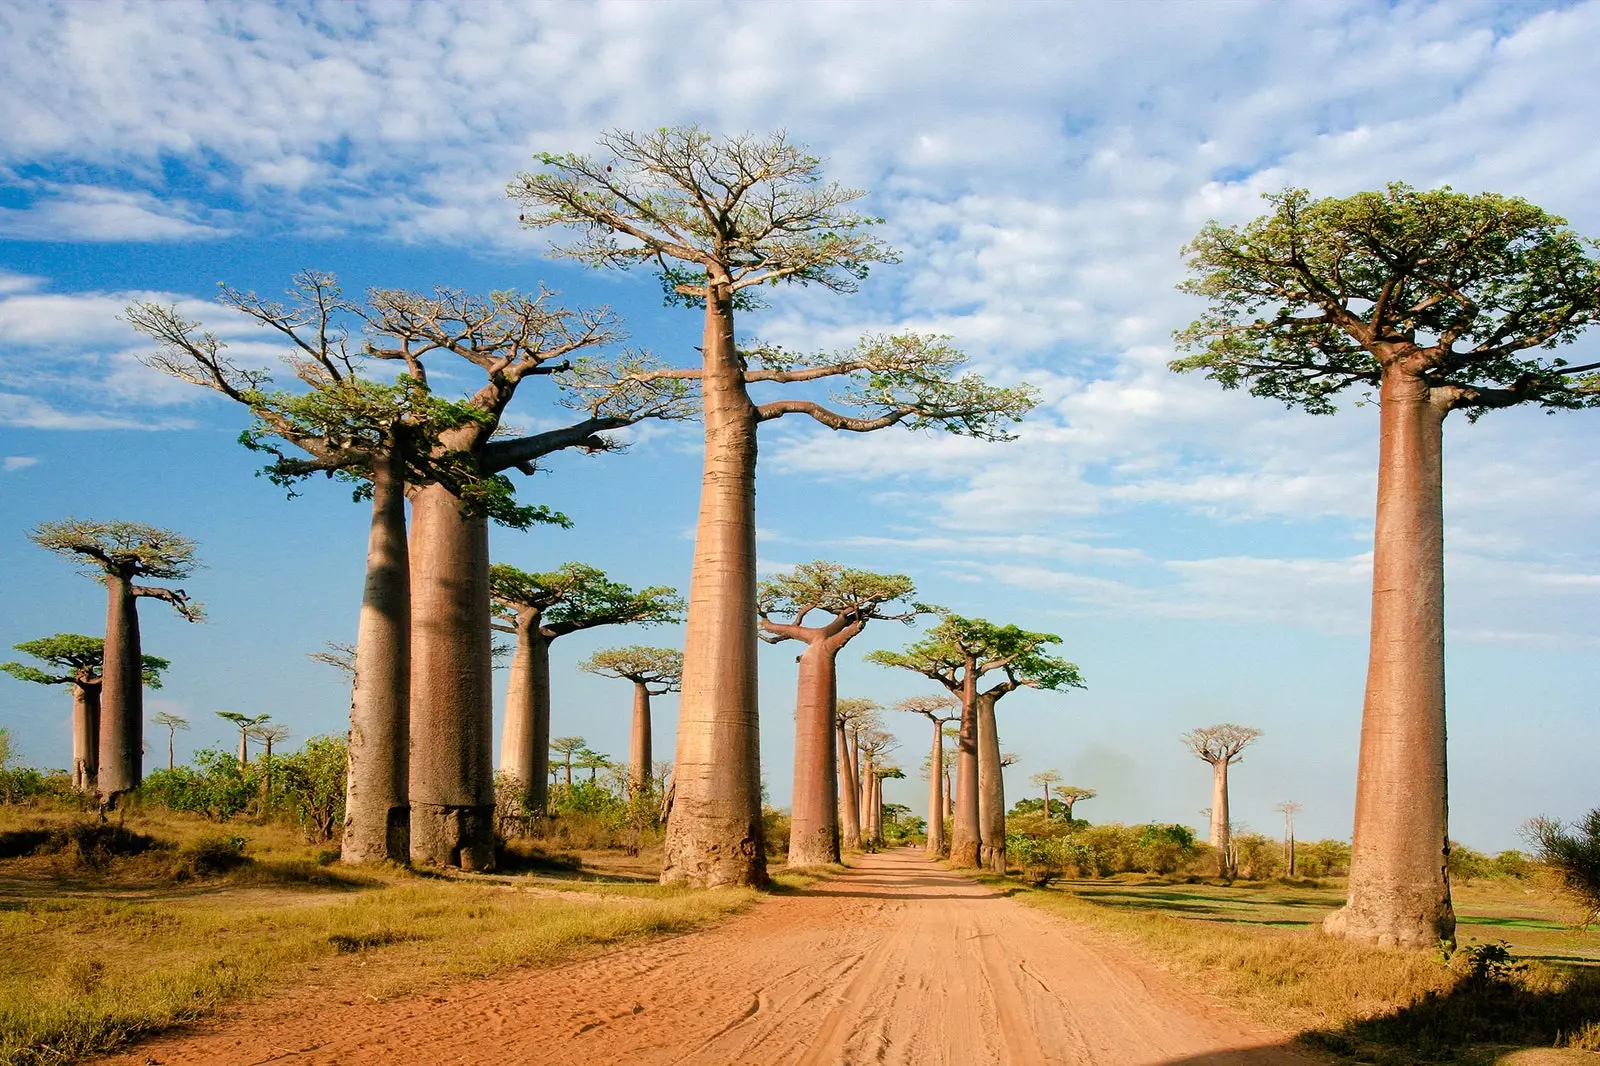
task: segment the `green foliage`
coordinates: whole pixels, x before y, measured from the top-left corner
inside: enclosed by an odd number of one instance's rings
[[[494,613],[513,622],[519,610],[534,609],[541,612],[541,625],[547,636],[553,637],[593,627],[616,624],[659,624],[679,621],[684,607],[683,599],[671,587],[655,586],[636,591],[624,584],[610,580],[604,572],[589,565],[572,562],[545,573],[528,572],[505,564],[493,564],[489,570]]]
[[[1266,880],[1277,876],[1284,871],[1284,860],[1283,843],[1260,833],[1241,833],[1230,837],[1230,845],[1235,854],[1234,866],[1238,876],[1251,880]]]
[[[1332,838],[1310,843],[1296,842],[1296,859],[1297,873],[1302,876],[1315,878],[1347,875],[1351,858],[1351,847],[1349,843]]]
[[[345,737],[328,735],[309,738],[299,750],[285,755],[274,755],[272,761],[275,789],[271,801],[297,821],[311,842],[331,841],[342,826],[345,814],[347,759],[347,743]]]
[[[683,656],[681,650],[632,645],[599,650],[578,666],[583,671],[604,676],[625,679],[649,686],[653,695],[678,690],[681,683]]]
[[[926,636],[899,653],[881,649],[868,654],[865,660],[879,665],[902,668],[933,678],[953,690],[960,689],[961,675],[969,658],[974,662],[978,675],[998,668],[1007,678],[987,691],[1003,693],[1021,687],[1058,691],[1085,686],[1077,666],[1043,650],[1048,645],[1062,643],[1058,635],[1026,631],[1014,625],[997,625],[980,618],[968,618],[944,611],[939,622]]]
[[[1526,828],[1526,834],[1534,846],[1537,858],[1556,872],[1564,891],[1580,908],[1584,928],[1600,919],[1600,808],[1591,811],[1580,821],[1569,827],[1556,820],[1541,817],[1531,821]]]
[[[1600,264],[1591,254],[1596,245],[1566,228],[1565,222],[1518,198],[1490,194],[1464,195],[1446,188],[1422,192],[1396,182],[1383,191],[1314,200],[1301,188],[1267,196],[1275,211],[1240,227],[1210,222],[1184,250],[1192,275],[1180,288],[1209,300],[1208,312],[1176,336],[1181,347],[1197,353],[1170,364],[1177,371],[1203,370],[1227,389],[1247,384],[1251,392],[1317,413],[1332,412],[1334,395],[1348,387],[1379,385],[1384,350],[1409,353],[1406,366],[1432,386],[1452,389],[1451,404],[1477,411],[1526,401],[1557,409],[1594,405],[1600,397],[1584,380],[1571,377],[1595,369],[1522,354],[1567,343],[1600,318]]]
[[[29,535],[30,540],[49,551],[85,562],[91,574],[106,573],[130,578],[140,576],[166,580],[177,580],[190,575],[199,564],[195,557],[195,542],[172,531],[136,522],[106,522],[69,518],[61,521],[40,523]]]
[[[576,232],[578,238],[555,253],[600,267],[654,266],[660,273],[670,301],[703,306],[708,269],[725,272],[736,293],[759,285],[786,282],[818,284],[836,291],[852,291],[874,263],[896,261],[896,255],[869,231],[883,220],[853,212],[846,207],[864,193],[821,181],[821,162],[781,134],[716,138],[695,125],[638,133],[611,131],[598,139],[608,158],[544,153],[537,157],[545,172],[517,174],[507,191],[521,206],[520,221],[532,228],[559,226]]]
[[[763,620],[774,614],[790,616],[790,624],[802,625],[810,611],[819,610],[840,618],[854,618],[863,622],[873,619],[889,619],[911,623],[917,615],[932,609],[920,604],[911,604],[897,611],[891,605],[898,600],[906,600],[916,592],[911,578],[901,574],[883,574],[850,568],[821,560],[801,565],[762,581],[758,588],[757,613]]]
[[[50,637],[14,644],[15,649],[65,673],[52,673],[18,662],[0,663],[0,669],[19,680],[42,684],[89,683],[101,677],[104,638],[83,635],[58,633]],[[161,688],[161,673],[171,665],[168,660],[146,654],[142,659],[143,684],[152,689]]]

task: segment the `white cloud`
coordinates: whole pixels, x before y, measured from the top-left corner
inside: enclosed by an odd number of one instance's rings
[[[38,464],[40,460],[33,456],[7,456],[0,460],[0,466],[6,473],[27,468]]]
[[[0,208],[0,237],[39,241],[119,241],[152,242],[193,240],[224,237],[231,231],[196,219],[196,211],[181,204],[161,201],[151,192],[118,190],[88,186],[51,187],[45,196],[26,209]]]

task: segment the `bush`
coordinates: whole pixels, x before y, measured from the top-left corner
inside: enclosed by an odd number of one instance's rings
[[[65,827],[25,829],[0,833],[0,859],[52,855],[66,856],[74,863],[97,869],[104,868],[113,858],[138,855],[165,846],[155,838],[127,829],[123,826],[95,821],[73,823]]]
[[[1447,870],[1452,882],[1465,885],[1470,884],[1473,879],[1490,876],[1497,872],[1493,860],[1487,855],[1453,841],[1448,841]]]
[[[1301,876],[1311,878],[1345,876],[1348,872],[1351,855],[1351,846],[1342,840],[1327,839],[1312,843],[1296,844],[1297,873]]]
[[[1260,833],[1246,833],[1233,837],[1231,843],[1235,852],[1235,865],[1238,876],[1251,880],[1266,880],[1276,876],[1283,864],[1282,857],[1283,844]]]
[[[240,836],[208,836],[194,839],[179,849],[168,872],[174,881],[195,880],[228,872],[249,861],[244,854],[247,840]]]
[[[1573,825],[1570,832],[1561,822],[1543,817],[1532,820],[1525,830],[1534,847],[1537,858],[1555,871],[1563,890],[1580,908],[1582,926],[1586,929],[1600,918],[1600,807],[1589,812],[1583,820]]]
[[[343,736],[319,736],[308,739],[300,750],[285,756],[274,756],[272,762],[275,790],[273,803],[289,812],[302,828],[311,843],[328,842],[341,827],[345,816],[347,757],[347,742]]]

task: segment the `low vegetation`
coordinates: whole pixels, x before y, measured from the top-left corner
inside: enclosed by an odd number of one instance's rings
[[[1344,902],[1343,879],[1228,883],[1171,877],[1131,876],[1020,889],[1019,899],[1133,941],[1177,971],[1203,980],[1206,988],[1233,999],[1268,1023],[1299,1032],[1301,1042],[1364,1063],[1485,1063],[1514,1047],[1553,1047],[1600,1051],[1600,935],[1573,929],[1572,910],[1531,866],[1521,878],[1495,869],[1497,860],[1484,859],[1488,869],[1455,893],[1463,942],[1460,950],[1416,951],[1375,948],[1322,935],[1321,920]]]

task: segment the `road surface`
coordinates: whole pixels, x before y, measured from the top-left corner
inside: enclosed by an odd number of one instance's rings
[[[779,895],[707,930],[624,947],[557,968],[525,970],[402,1000],[273,1011],[270,1003],[193,1031],[145,1043],[116,1063],[436,1066],[442,1064],[589,1066],[914,1064],[920,1066],[1099,1064],[1118,1066],[1229,1064],[1308,1066],[1321,1060],[1285,1044],[1286,1034],[1261,1029],[1230,1008],[1181,987],[1173,978],[1089,931],[993,892],[908,850],[859,857],[852,871],[799,892]]]

